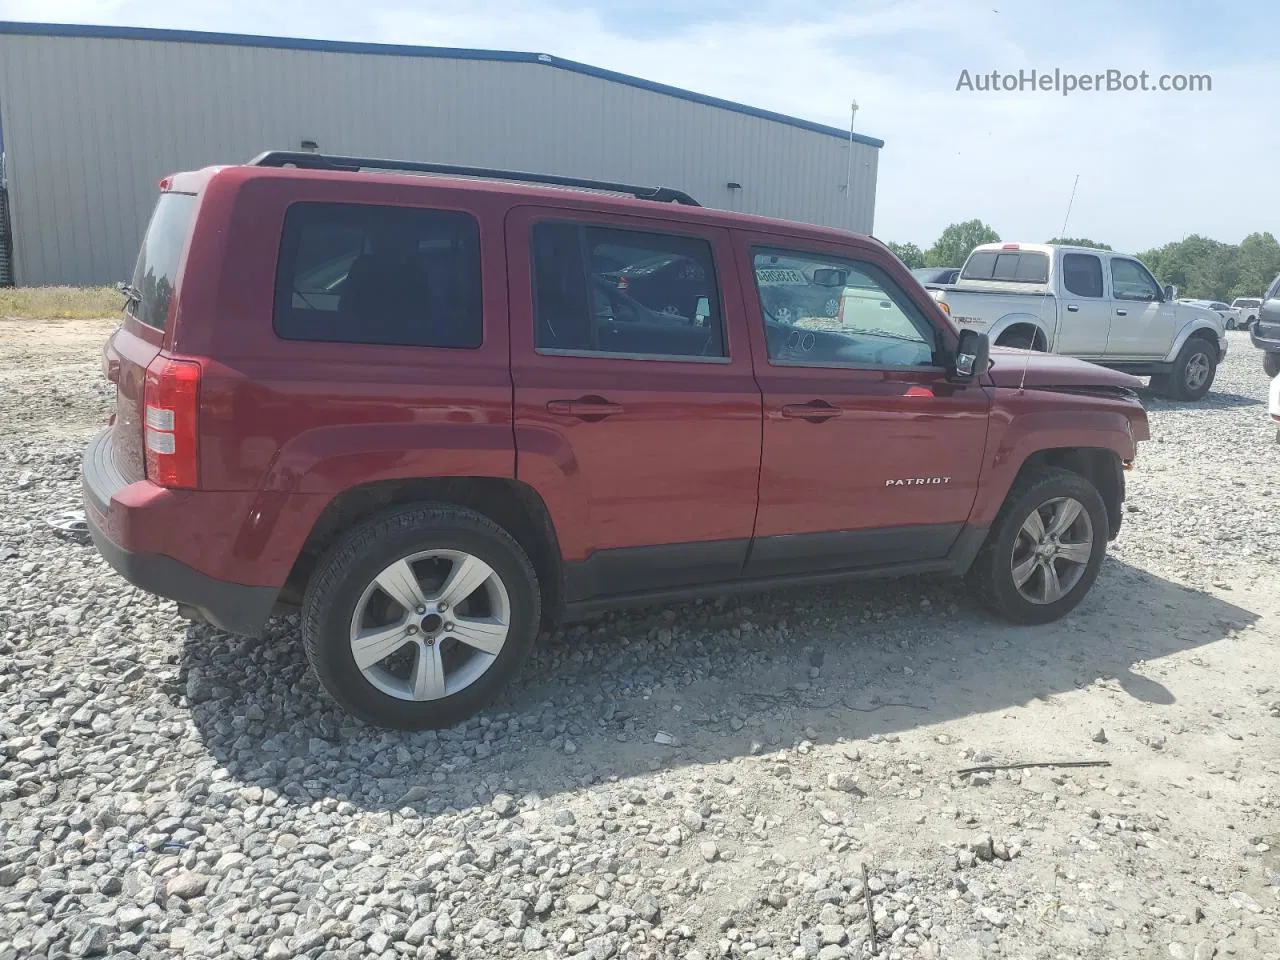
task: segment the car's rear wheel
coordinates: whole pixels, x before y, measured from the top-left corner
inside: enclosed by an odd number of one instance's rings
[[[1016,623],[1037,624],[1056,620],[1077,606],[1095,581],[1106,551],[1108,520],[1105,506],[1096,488],[1083,476],[1063,469],[1049,468],[1023,479],[1010,493],[967,577],[984,604],[995,612]]]
[[[1265,374],[1270,377],[1274,377],[1280,375],[1280,352],[1271,351],[1264,354],[1263,362],[1263,366]]]
[[[1174,400],[1193,401],[1201,399],[1209,390],[1216,374],[1217,356],[1215,347],[1201,336],[1192,336],[1183,347],[1175,361],[1167,382],[1167,392]]]
[[[453,725],[481,709],[512,679],[532,648],[541,614],[537,577],[525,552],[505,531],[479,513],[450,505],[417,505],[392,511],[359,524],[324,554],[308,585],[303,604],[303,634],[307,655],[325,689],[347,710],[372,724],[403,729],[423,729]]]
[[[1033,332],[1025,330],[1015,330],[1002,335],[997,342],[997,346],[1002,346],[1020,349],[1035,349],[1035,336]]]

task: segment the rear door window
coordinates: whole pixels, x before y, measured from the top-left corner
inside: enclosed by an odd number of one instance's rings
[[[1103,274],[1100,257],[1094,255],[1069,253],[1062,256],[1063,286],[1067,292],[1079,297],[1096,298],[1103,298]]]
[[[283,339],[370,344],[476,349],[482,344],[483,328],[479,227],[472,215],[454,211],[355,204],[296,203],[286,213],[275,291],[274,330]]]
[[[179,262],[189,233],[197,199],[193,194],[167,192],[160,195],[144,237],[132,279],[127,311],[140,322],[157,329],[164,330],[175,289]]]
[[[536,325],[535,345],[540,354],[599,354],[642,359],[723,359],[726,355],[720,300],[710,242],[701,238],[562,222],[542,222],[533,226],[532,245]]]

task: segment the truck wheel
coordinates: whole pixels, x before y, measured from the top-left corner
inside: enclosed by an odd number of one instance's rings
[[[1192,336],[1183,347],[1175,361],[1169,376],[1167,393],[1172,399],[1184,401],[1198,401],[1208,392],[1216,374],[1217,358],[1215,348],[1202,337]]]
[[[1264,373],[1269,377],[1274,377],[1280,374],[1280,352],[1273,351],[1264,353],[1263,364]]]
[[[1104,557],[1108,535],[1108,520],[1105,506],[1096,488],[1080,474],[1058,468],[1047,468],[1019,482],[1010,493],[967,577],[985,606],[1010,621],[1022,624],[1042,624],[1059,618],[1075,607],[1093,585]]]
[[[327,692],[349,712],[375,725],[410,730],[436,728],[459,723],[483,707],[513,678],[533,647],[541,615],[538,578],[524,550],[501,527],[474,511],[446,504],[419,504],[376,516],[354,527],[323,555],[305,591],[301,626],[308,659]]]

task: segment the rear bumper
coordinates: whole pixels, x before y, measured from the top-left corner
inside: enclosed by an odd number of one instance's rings
[[[117,470],[112,459],[109,430],[96,435],[85,452],[82,470],[82,486],[86,517],[93,542],[101,555],[123,577],[143,590],[173,600],[213,625],[235,633],[257,635],[273,610],[279,591],[273,587],[244,585],[213,577],[161,552],[129,549],[128,532],[145,523],[139,512],[153,508],[150,526],[162,525],[171,537],[180,538],[190,534],[180,516],[183,504],[167,504],[164,498],[169,492],[145,482],[129,483]]]
[[[1264,323],[1258,321],[1250,329],[1250,337],[1252,345],[1257,348],[1269,352],[1280,352],[1280,324]]]

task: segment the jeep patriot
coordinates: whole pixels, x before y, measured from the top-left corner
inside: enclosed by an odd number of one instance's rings
[[[1090,588],[1121,522],[1125,472],[1149,428],[1131,376],[1072,358],[989,346],[984,333],[958,330],[884,244],[848,232],[703,208],[677,191],[384,160],[268,152],[250,162],[165,177],[130,284],[123,321],[104,347],[104,373],[117,387],[114,415],[84,453],[83,494],[93,540],[104,558],[135,585],[178,602],[181,614],[251,635],[277,610],[300,609],[304,650],[326,690],[349,711],[375,724],[410,729],[452,724],[476,712],[515,676],[543,626],[604,607],[888,574],[966,575],[984,604],[1015,623],[1047,623],[1075,607]]]

